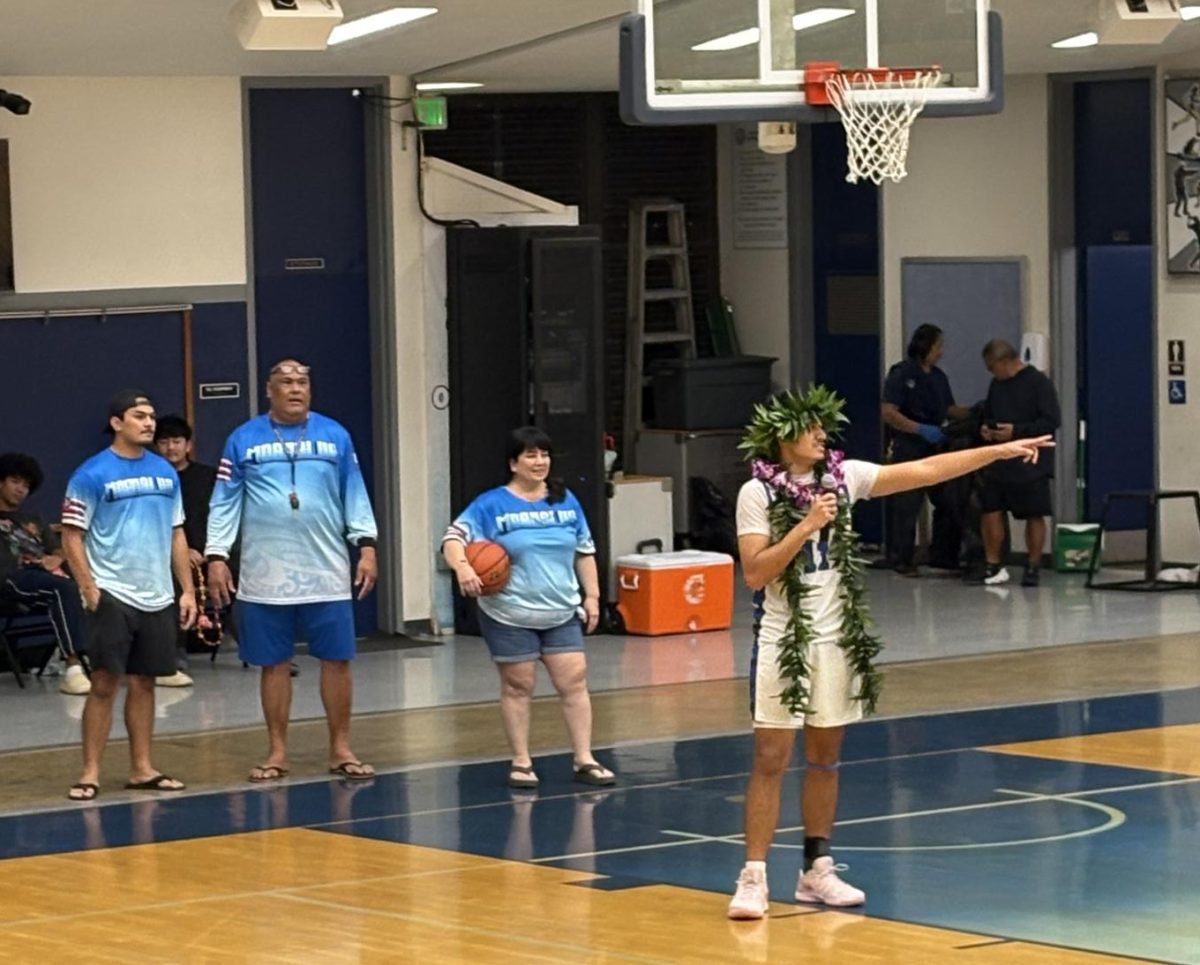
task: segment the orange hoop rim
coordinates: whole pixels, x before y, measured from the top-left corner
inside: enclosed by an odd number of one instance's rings
[[[844,68],[837,62],[812,62],[805,65],[805,78],[803,83],[806,101],[810,106],[831,106],[827,85],[835,77],[841,77],[850,85],[861,82],[868,77],[879,86],[886,88],[887,82],[894,82],[897,89],[902,86],[901,82],[914,80],[924,75],[942,73],[941,68],[936,65],[920,67],[866,67]]]

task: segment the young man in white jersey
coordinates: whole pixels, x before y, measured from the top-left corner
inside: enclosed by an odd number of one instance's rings
[[[784,392],[758,407],[742,446],[753,460],[753,477],[740,490],[737,509],[739,548],[745,581],[755,591],[756,635],[751,684],[755,745],[745,813],[746,862],[727,912],[732,919],[761,919],[770,907],[765,861],[778,823],[782,780],[792,756],[797,731],[803,728],[806,764],[801,806],[804,829],[804,866],[794,894],[797,901],[838,907],[862,904],[866,895],[840,878],[829,849],[838,797],[838,767],[845,726],[873,710],[881,680],[872,663],[880,644],[871,634],[850,511],[856,501],[935,485],[1008,458],[1036,462],[1041,449],[1052,444],[1050,437],[1027,439],[886,466],[843,459],[841,453],[827,449],[827,440],[846,422],[843,399],[819,386],[806,393]]]
[[[236,591],[240,655],[245,662],[262,668],[261,699],[269,737],[269,755],[249,772],[251,782],[275,781],[288,776],[287,730],[292,696],[291,663],[298,634],[308,641],[309,653],[321,661],[320,690],[329,728],[329,772],[347,781],[372,779],[376,771],[355,756],[349,743],[352,691],[351,663],[356,650],[349,544],[361,552],[352,584],[360,600],[372,591],[377,579],[375,520],[349,432],[337,422],[311,410],[310,367],[289,357],[272,366],[268,378],[269,413],[250,420],[230,434],[220,463],[210,508],[205,555],[209,562],[208,583],[215,604],[226,607]],[[235,589],[227,559],[241,534],[239,586]]]
[[[115,701],[123,677],[127,686],[124,716],[129,738],[131,765],[126,789],[153,791],[181,791],[185,784],[155,769],[151,761],[155,678],[174,672],[177,629],[190,627],[197,616],[191,569],[183,527],[184,513],[178,477],[170,463],[151,451],[156,423],[154,407],[144,393],[125,389],[109,403],[109,428],[113,434],[113,445],[84,462],[70,478],[62,510],[63,551],[79,589],[87,615],[92,686],[83,713],[83,771],[67,795],[73,801],[92,801],[100,792],[100,764],[110,732]],[[181,588],[177,607],[171,571]]]

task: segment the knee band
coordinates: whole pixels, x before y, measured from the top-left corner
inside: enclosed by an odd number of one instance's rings
[[[831,764],[823,764],[806,760],[806,769],[819,772],[836,772],[840,767],[840,761],[836,761]]]

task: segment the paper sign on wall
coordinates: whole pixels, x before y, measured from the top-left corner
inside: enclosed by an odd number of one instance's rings
[[[735,248],[786,248],[788,244],[787,164],[786,155],[766,154],[758,148],[758,127],[752,124],[734,126],[732,133],[732,174],[733,242]]]

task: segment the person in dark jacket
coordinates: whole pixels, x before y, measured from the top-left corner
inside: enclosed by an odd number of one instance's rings
[[[1052,514],[1051,483],[1054,460],[1046,459],[1030,465],[994,465],[985,470],[981,497],[982,527],[986,558],[985,585],[1007,583],[1009,575],[1001,557],[1005,534],[1005,512],[1025,522],[1025,536],[1028,559],[1021,583],[1027,587],[1038,587],[1047,527],[1046,518]],[[1052,382],[1046,375],[1021,360],[1015,348],[1003,339],[989,341],[983,351],[984,363],[993,377],[985,405],[981,436],[988,444],[1053,434],[1061,425],[1060,404]]]
[[[65,666],[59,689],[64,694],[86,696],[92,687],[78,656],[86,649],[86,630],[79,590],[66,571],[58,536],[42,518],[23,509],[24,501],[42,485],[43,473],[36,459],[23,453],[0,454],[0,600],[46,608]]]
[[[192,566],[203,577],[206,564],[203,555],[206,536],[209,504],[216,480],[216,467],[193,461],[192,443],[193,431],[187,420],[177,415],[166,415],[157,421],[154,440],[155,450],[174,467],[179,477],[185,516],[183,529]],[[191,687],[194,681],[188,673],[188,638],[196,631],[180,629],[178,641],[176,673],[156,679],[156,686],[173,687]]]
[[[907,358],[889,369],[883,389],[882,418],[886,427],[889,464],[926,458],[941,451],[946,438],[943,427],[947,419],[966,419],[971,410],[956,404],[947,376],[937,365],[944,352],[943,331],[935,325],[922,324],[914,331],[907,350]],[[916,576],[915,555],[916,523],[925,499],[929,498],[934,508],[933,533],[930,549],[930,564],[944,568],[957,568],[961,534],[961,511],[945,486],[940,485],[892,495],[887,501],[887,565],[901,575]]]

